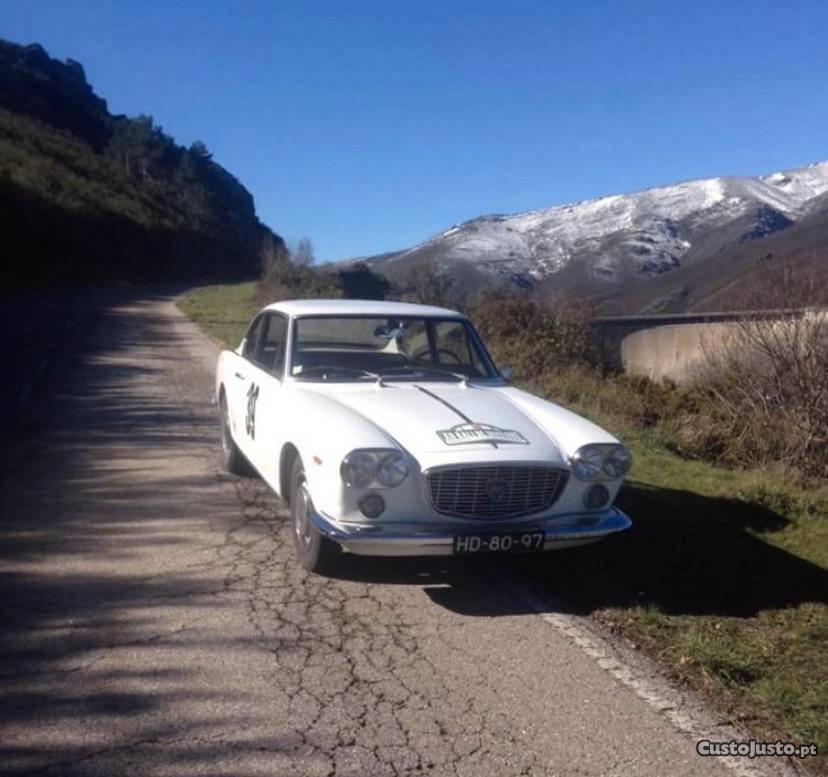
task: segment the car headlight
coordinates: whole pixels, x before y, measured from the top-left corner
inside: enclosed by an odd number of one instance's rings
[[[618,479],[627,474],[631,465],[631,454],[624,446],[617,444],[602,445],[598,444],[591,444],[582,447],[572,456],[569,463],[573,473],[578,479],[587,481],[605,479]]]
[[[340,468],[341,477],[347,485],[358,488],[367,488],[375,479],[377,463],[375,457],[370,453],[363,451],[354,451],[345,457]]]
[[[380,516],[385,509],[385,503],[381,496],[375,493],[369,493],[361,498],[358,504],[361,512],[368,518],[374,519]]]
[[[595,510],[602,508],[610,502],[610,495],[609,491],[605,485],[601,483],[595,483],[588,487],[583,496],[583,500],[586,507]]]
[[[408,475],[408,465],[404,456],[399,451],[394,451],[381,457],[377,466],[377,478],[382,485],[389,487],[394,487],[400,485]]]
[[[624,477],[630,469],[632,461],[631,455],[628,449],[621,445],[616,445],[611,447],[605,455],[603,470],[610,479],[616,479]]]
[[[340,469],[341,476],[346,485],[360,489],[376,486],[389,488],[398,486],[405,480],[409,473],[406,457],[401,452],[394,450],[355,450],[348,454],[342,462]]]
[[[588,445],[581,448],[574,454],[570,460],[570,466],[574,475],[581,480],[595,480],[603,474],[604,457],[600,447],[593,445]]]

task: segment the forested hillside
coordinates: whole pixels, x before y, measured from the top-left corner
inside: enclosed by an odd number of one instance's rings
[[[0,40],[0,228],[3,238],[3,289],[96,282],[144,282],[243,278],[257,276],[261,267],[284,255],[284,242],[257,218],[252,197],[240,182],[213,160],[205,144],[197,140],[188,149],[178,145],[148,116],[131,117],[110,115],[105,101],[94,94],[80,63],[55,61],[37,44],[24,47]]]

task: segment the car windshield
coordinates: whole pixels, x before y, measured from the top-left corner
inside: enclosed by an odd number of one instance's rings
[[[303,317],[296,320],[291,369],[291,374],[298,379],[320,381],[399,380],[459,380],[496,377],[488,357],[470,325],[462,319],[338,316],[334,317]]]

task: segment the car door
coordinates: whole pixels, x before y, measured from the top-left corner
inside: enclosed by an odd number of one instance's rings
[[[233,361],[233,372],[225,382],[225,389],[227,393],[234,439],[237,445],[248,460],[252,461],[252,441],[249,429],[249,414],[251,402],[251,387],[254,370],[254,358],[265,321],[265,314],[260,314],[252,322],[242,342],[239,354]],[[255,398],[253,402],[255,411]]]
[[[264,315],[261,331],[251,362],[251,375],[247,390],[248,404],[246,427],[251,444],[250,460],[265,480],[275,488],[279,453],[281,446],[284,408],[282,387],[284,375],[288,320],[283,314],[269,312]]]

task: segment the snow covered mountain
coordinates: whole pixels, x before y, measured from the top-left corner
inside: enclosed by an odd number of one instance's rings
[[[415,247],[372,259],[373,268],[398,280],[424,264],[454,276],[464,290],[494,285],[513,285],[526,288],[558,288],[582,295],[597,296],[633,285],[641,285],[744,244],[788,228],[807,215],[812,207],[828,190],[828,160],[802,168],[758,177],[727,177],[690,181],[624,195],[616,195],[564,206],[510,215],[488,215],[459,224]]]

